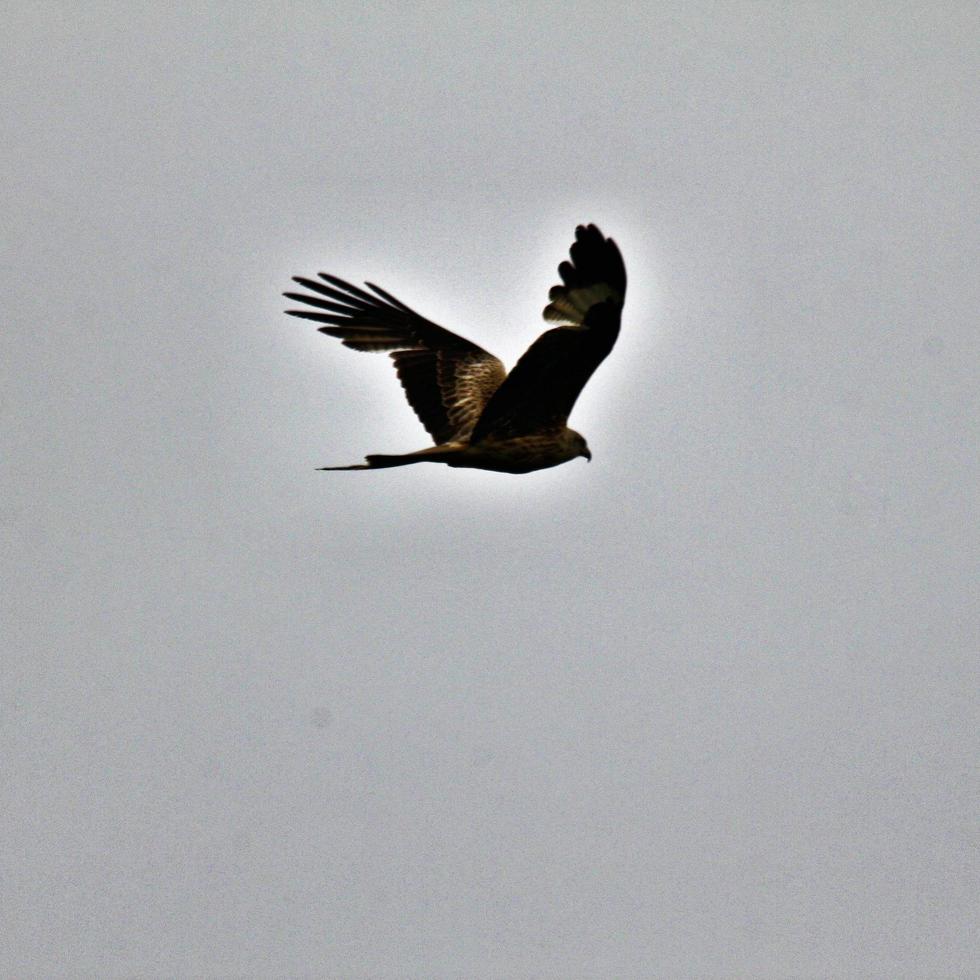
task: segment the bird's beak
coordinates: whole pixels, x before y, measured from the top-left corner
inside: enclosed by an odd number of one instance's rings
[[[592,459],[592,453],[587,448],[582,451],[581,455],[585,457],[590,463]]]

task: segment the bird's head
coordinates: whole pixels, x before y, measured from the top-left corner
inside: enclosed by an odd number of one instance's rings
[[[576,451],[575,455],[584,457],[587,461],[591,461],[592,456],[585,438],[577,432],[570,430],[573,441],[573,446]]]

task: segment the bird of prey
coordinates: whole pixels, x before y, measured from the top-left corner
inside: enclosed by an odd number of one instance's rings
[[[386,291],[368,282],[369,292],[326,273],[319,273],[319,280],[293,277],[308,293],[289,292],[283,295],[310,308],[287,310],[288,314],[325,324],[318,329],[358,351],[389,351],[409,402],[436,445],[402,455],[368,455],[364,464],[320,468],[324,470],[378,469],[427,462],[521,474],[559,465],[581,456],[592,460],[585,438],[566,424],[579,393],[613,346],[618,335],[626,287],[626,272],[619,248],[594,225],[578,226],[569,261],[562,261],[557,270],[563,284],[552,286],[543,319],[556,324],[533,343],[508,375],[499,359],[470,341],[422,317]]]

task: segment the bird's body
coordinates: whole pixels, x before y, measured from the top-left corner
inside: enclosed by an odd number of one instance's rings
[[[590,457],[584,438],[566,426],[564,429],[502,439],[490,438],[477,442],[460,441],[447,443],[400,455],[368,455],[366,463],[349,466],[321,468],[327,470],[379,469],[425,462],[435,462],[458,468],[476,468],[514,474],[522,474],[559,465],[583,455]]]
[[[499,360],[471,342],[427,320],[378,287],[367,284],[372,294],[322,272],[319,281],[298,277],[294,280],[314,294],[286,293],[286,297],[305,303],[313,309],[286,311],[292,315],[324,323],[320,331],[340,338],[347,347],[368,351],[389,350],[408,399],[436,445],[404,455],[368,455],[364,464],[322,468],[329,470],[381,469],[426,462],[520,474],[556,466],[581,456],[592,459],[584,437],[567,426],[567,418],[581,390],[617,339],[626,284],[625,268],[616,244],[593,225],[578,227],[570,261],[562,262],[558,269],[564,284],[552,287],[544,319],[560,324],[539,337],[508,375]]]

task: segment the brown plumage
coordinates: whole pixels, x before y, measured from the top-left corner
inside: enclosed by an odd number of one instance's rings
[[[376,469],[427,462],[521,474],[557,465],[580,456],[592,459],[584,438],[565,424],[580,391],[616,342],[626,288],[625,268],[617,246],[594,225],[578,226],[569,258],[558,266],[562,283],[551,288],[543,318],[558,325],[539,336],[508,375],[500,361],[482,348],[424,318],[390,294],[368,282],[369,292],[323,272],[318,280],[293,277],[308,293],[289,292],[284,295],[311,308],[285,312],[323,324],[319,331],[338,338],[352,350],[389,351],[410,404],[436,444],[432,447],[404,455],[369,455],[365,464],[321,468],[327,470]]]

